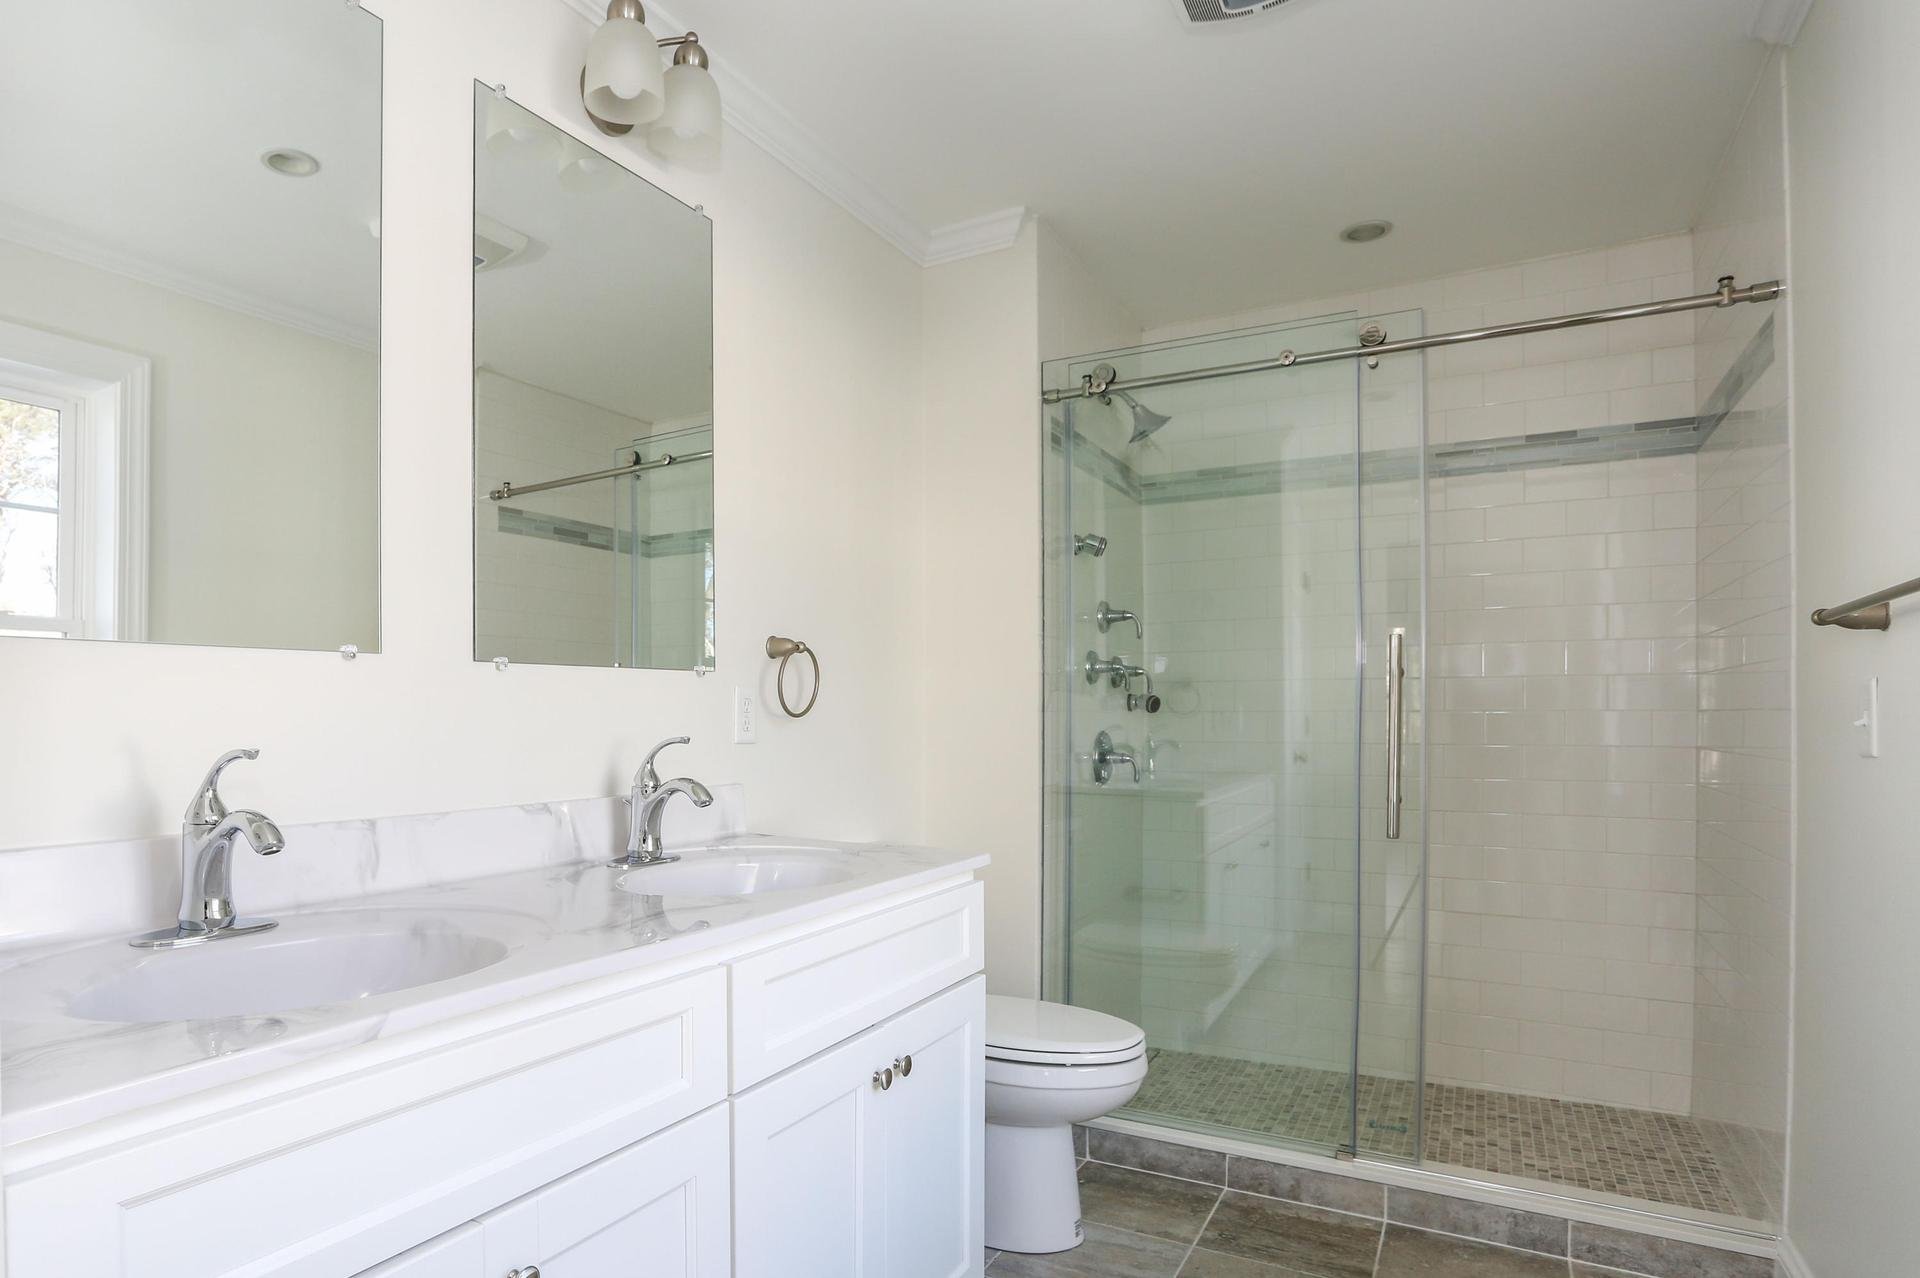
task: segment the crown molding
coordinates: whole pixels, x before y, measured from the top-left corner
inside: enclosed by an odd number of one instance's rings
[[[1008,209],[929,230],[833,154],[829,147],[765,94],[752,81],[727,65],[722,75],[722,115],[726,124],[857,219],[918,265],[925,267],[1011,246],[1024,220],[1026,209]],[[560,0],[595,26],[605,20],[605,0]],[[663,31],[681,32],[688,28],[664,7],[649,2],[649,21]]]
[[[928,234],[926,250],[921,259],[922,266],[931,266],[1009,248],[1015,242],[1027,218],[1027,208],[1016,206],[936,228]]]
[[[239,290],[121,251],[8,204],[0,203],[0,239],[229,310],[364,350],[375,348],[375,334],[362,326],[346,323],[331,315],[285,303],[279,299]]]
[[[1755,37],[1773,45],[1789,46],[1794,43],[1813,4],[1813,0],[1762,0],[1760,8],[1751,25],[1750,32]]]

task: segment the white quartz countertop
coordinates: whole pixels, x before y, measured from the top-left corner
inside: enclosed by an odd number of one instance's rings
[[[264,938],[346,931],[359,926],[453,928],[504,947],[504,957],[480,969],[427,985],[335,1003],[257,1015],[135,1023],[83,1019],[70,1009],[71,1000],[133,968],[251,943],[244,937],[176,951],[135,950],[120,936],[43,944],[0,951],[0,1143],[15,1144],[292,1065],[589,980],[643,970],[938,882],[984,866],[987,856],[905,846],[740,835],[686,853],[683,863],[794,849],[833,863],[846,877],[822,886],[731,897],[643,896],[616,886],[625,871],[587,860],[398,891],[276,914],[281,925]]]

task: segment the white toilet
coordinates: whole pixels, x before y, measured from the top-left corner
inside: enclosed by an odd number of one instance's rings
[[[986,1245],[996,1250],[1043,1254],[1071,1249],[1083,1240],[1072,1125],[1094,1119],[1129,1102],[1148,1073],[1144,1030],[1122,1019],[1087,1009],[1036,1000],[989,995],[986,1019]]]

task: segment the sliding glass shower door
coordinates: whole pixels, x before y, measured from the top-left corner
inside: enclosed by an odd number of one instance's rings
[[[1124,1016],[1146,1027],[1152,1061],[1129,1117],[1258,1139],[1411,1158],[1417,1150],[1423,855],[1419,685],[1424,526],[1418,355],[1351,360],[1126,389],[1144,379],[1360,343],[1361,319],[1342,317],[1049,363],[1044,385],[1069,390],[1112,382],[1107,394],[1075,395],[1047,408],[1048,996]],[[1401,651],[1402,801],[1396,837],[1387,837],[1388,644]],[[1411,335],[1418,317],[1392,317],[1393,336]]]

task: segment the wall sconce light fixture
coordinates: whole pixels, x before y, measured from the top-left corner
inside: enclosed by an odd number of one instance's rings
[[[721,123],[721,97],[710,73],[708,56],[696,33],[657,39],[646,25],[641,0],[609,0],[607,18],[590,39],[581,80],[583,106],[596,127],[608,135],[625,135],[637,126],[646,125],[648,146],[664,157],[682,161],[704,161],[718,154]],[[673,48],[672,67],[663,69],[660,49]]]

